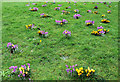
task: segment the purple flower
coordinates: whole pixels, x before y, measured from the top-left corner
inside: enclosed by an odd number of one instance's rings
[[[20,77],[20,75],[17,76]]]
[[[99,4],[98,2],[97,4]]]
[[[71,36],[71,32],[65,30],[65,31],[62,33],[67,35],[70,34]]]
[[[72,8],[70,6],[67,8]]]
[[[13,68],[13,71],[11,72],[15,72],[17,68],[17,66],[12,66],[8,68],[11,69]]]
[[[72,67],[74,68],[76,66],[73,65]]]
[[[76,14],[73,16],[76,20],[77,19],[82,16],[80,14]]]
[[[75,71],[75,68],[73,68],[73,71]]]
[[[65,66],[68,68],[68,65]]]
[[[26,6],[31,6],[28,4],[26,4]]]
[[[22,71],[20,71],[20,74],[22,74]]]
[[[99,27],[96,28],[98,29],[103,29],[103,27],[101,26]]]
[[[91,10],[87,10],[87,12],[91,12]]]
[[[43,7],[48,6],[46,4],[44,5],[41,6]]]
[[[74,65],[77,66],[77,64]]]
[[[34,5],[36,5],[36,3],[31,3]]]
[[[29,67],[30,69],[30,64],[28,62],[27,64]]]
[[[70,67],[71,69],[71,66]]]
[[[62,22],[69,22],[67,20],[63,19]]]
[[[103,30],[98,33],[105,33]]]
[[[69,70],[71,69],[66,69],[67,72],[71,71]]]
[[[61,23],[63,21],[55,20],[56,23]]]
[[[72,73],[72,70],[69,71]]]
[[[73,3],[78,3],[76,1]]]
[[[85,23],[90,23],[94,24],[94,21],[88,20],[86,20]]]
[[[22,75],[25,76],[25,74]]]
[[[39,15],[44,15],[44,13],[43,13]]]
[[[38,8],[36,7],[32,8],[35,10],[38,10]]]
[[[110,1],[109,3],[111,3]]]
[[[31,80],[30,77],[29,80]]]
[[[104,2],[99,2],[102,3]]]
[[[63,5],[57,5],[61,7]]]
[[[10,41],[7,45],[8,49],[9,47],[9,46],[13,45],[12,44]]]
[[[60,7],[55,7],[54,10],[60,10]]]

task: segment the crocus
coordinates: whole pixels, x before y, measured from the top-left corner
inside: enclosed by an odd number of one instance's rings
[[[65,66],[68,68],[68,65]]]
[[[103,27],[101,26],[99,27],[96,28],[98,29],[103,29]]]
[[[11,69],[13,68],[13,71],[11,72],[15,72],[17,68],[17,66],[12,66],[8,68]]]
[[[48,6],[46,4],[44,5],[41,6],[43,7]]]
[[[12,44],[10,41],[7,45],[8,49],[9,47],[9,46],[13,45]]]
[[[57,5],[61,7],[63,5]]]
[[[36,3],[32,3],[34,5],[38,5]]]
[[[76,14],[73,16],[76,20],[77,19],[82,16],[80,14]]]
[[[68,35],[71,36],[71,32],[66,30],[62,33],[66,35],[67,38]],[[71,66],[70,65],[70,67],[71,67]]]
[[[77,9],[75,9],[74,12],[79,12],[79,10]]]
[[[60,7],[55,7],[54,10],[60,10]]]

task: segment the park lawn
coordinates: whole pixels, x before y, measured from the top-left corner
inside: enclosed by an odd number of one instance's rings
[[[37,5],[34,5],[26,6],[26,2],[3,2],[2,5],[2,70],[6,73],[2,80],[8,79],[8,75],[10,71],[9,68],[11,66],[16,66],[20,67],[20,66],[25,64],[30,63],[31,67],[32,75],[31,79],[34,80],[67,80],[72,79],[67,77],[66,74],[66,64],[70,66],[71,65],[78,64],[80,67],[85,66],[89,66],[94,69],[95,69],[98,74],[99,75],[103,77],[107,80],[117,80],[118,78],[118,24],[118,3],[116,2],[112,2],[111,4],[112,8],[106,7],[106,5],[102,3],[97,4],[97,2],[94,3],[96,4],[90,4],[93,2],[86,2],[87,6],[86,4],[85,6],[83,2],[77,2],[75,6],[73,2],[69,3],[71,4],[64,2],[60,2],[53,4],[46,3],[47,4],[46,8],[41,6],[45,3],[42,2],[42,3],[37,2]],[[34,24],[33,23],[42,30],[45,30],[49,34],[48,38],[41,38],[37,33],[38,30],[30,30],[26,29],[25,25],[32,24]],[[104,36],[105,37],[91,35],[92,30],[97,30],[98,26],[102,26],[106,29],[108,29],[111,31]],[[7,44],[8,42],[12,42],[13,44],[17,44],[21,53],[11,54],[7,48]],[[101,23],[101,16],[102,14],[106,14],[105,18],[108,18],[111,22],[107,24]],[[69,22],[68,23],[62,26],[56,24],[55,20],[63,20],[61,19],[65,19]],[[78,9],[80,11],[79,14],[83,16],[78,19],[74,19],[73,16],[74,14],[75,16],[74,9]],[[65,30],[71,31],[71,37],[68,39],[64,38],[66,37],[61,33]],[[85,23],[86,20],[90,20],[95,21],[95,25],[93,26],[86,26]],[[96,10],[92,8],[97,5],[98,7],[97,12],[98,10],[99,14],[88,13],[85,11],[90,10],[94,11]],[[29,11],[30,6],[31,7],[37,7],[40,9],[36,12],[33,12]],[[48,14],[52,17],[46,18],[40,18],[40,14],[42,14],[43,13]],[[62,10],[65,10],[70,11],[70,15],[62,15]],[[60,4],[64,4],[60,7],[60,11],[55,11],[54,8],[59,6],[57,5]],[[111,10],[111,14],[107,14],[107,10]],[[64,8],[69,6],[71,6],[70,10]],[[18,79],[13,77],[9,79]],[[42,40],[41,44],[39,41]],[[40,43],[40,45],[35,44]]]

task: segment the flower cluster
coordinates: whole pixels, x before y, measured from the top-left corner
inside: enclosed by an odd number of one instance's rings
[[[31,8],[28,9],[31,11],[37,11],[39,9],[37,7],[33,7],[33,9]]]
[[[88,67],[89,68],[84,71],[88,74],[86,75],[87,77],[94,74],[95,72],[95,70],[93,69],[91,69]]]
[[[19,67],[19,72],[20,70],[18,77],[23,78],[21,79],[26,78],[30,78],[30,72],[29,74],[30,69],[30,65],[31,64],[27,63],[28,66],[26,68],[26,65],[21,65],[21,67]]]
[[[109,32],[110,31],[102,28],[104,27],[101,26],[96,28],[99,30],[95,31],[94,30],[90,33],[93,35],[101,36],[101,34],[105,34]]]
[[[98,9],[98,6],[95,6],[94,9]]]
[[[101,20],[102,23],[110,23],[110,21],[106,19]]]
[[[74,12],[77,13],[80,11],[77,9],[75,9]]]
[[[85,21],[85,22],[87,26],[92,25],[94,25],[94,21],[88,20]]]
[[[15,72],[17,68],[17,66],[12,66],[8,68],[11,69],[13,68],[13,71],[11,72]]]
[[[61,7],[63,5],[57,5]]]
[[[71,73],[71,74],[75,71],[75,67],[78,65],[76,64],[72,66],[70,66],[70,69],[68,65],[66,65],[67,69],[66,68],[67,73]]]
[[[71,36],[71,32],[66,30],[62,33],[66,35],[66,37]]]
[[[35,24],[28,24],[30,25],[25,25],[26,29],[32,29],[36,28]]]
[[[76,14],[73,16],[76,20],[77,19],[82,16],[80,14]]]
[[[70,12],[66,11],[65,12],[63,9],[62,14],[70,14]]]
[[[55,7],[54,10],[60,10],[60,7]]]
[[[111,10],[108,10],[107,13],[111,13]]]
[[[62,25],[68,22],[67,20],[63,19],[62,21],[56,20],[55,21],[56,23]]]
[[[82,75],[84,73],[83,68],[84,67],[78,68],[80,69],[76,68],[76,69],[78,76]]]
[[[71,8],[70,5],[69,7],[65,7],[66,9]]]
[[[40,31],[36,32],[41,36],[43,37],[47,37],[48,32],[38,30]]]
[[[98,11],[95,11],[92,13],[97,14],[98,14]]]
[[[90,13],[91,11],[92,10],[87,10],[87,13]]]
[[[13,53],[18,49],[18,45],[15,45],[10,42],[7,44],[7,46],[10,50],[12,54]]]
[[[41,15],[40,13],[40,17],[46,18],[44,17],[51,17],[47,14],[42,13]]]
[[[44,5],[41,6],[43,7],[48,6],[46,4]]]

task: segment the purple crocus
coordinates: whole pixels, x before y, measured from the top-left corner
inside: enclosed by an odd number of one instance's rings
[[[31,80],[30,77],[29,80]]]
[[[26,4],[26,6],[31,6],[28,4]]]
[[[65,66],[68,68],[68,65]]]
[[[60,7],[55,7],[54,10],[60,10]]]
[[[72,8],[70,6],[67,8]]]
[[[88,13],[92,11],[91,10],[87,10]]]
[[[25,74],[22,75],[25,76]]]
[[[63,19],[62,21],[63,23],[68,22],[67,20]]]
[[[63,21],[55,20],[56,23],[61,23]]]
[[[111,3],[110,1],[109,3]]]
[[[70,34],[71,36],[71,32],[70,32],[66,30],[62,33],[66,35]]]
[[[73,16],[76,20],[77,19],[82,16],[80,14],[76,14]]]
[[[36,7],[32,8],[37,11],[39,9]]]
[[[12,44],[10,41],[7,45],[8,49],[9,47],[9,46],[13,45]]]
[[[98,33],[105,33],[103,30]]]
[[[94,24],[94,21],[88,20],[86,20],[85,23],[90,23]]]
[[[36,5],[36,3],[31,3],[34,5]]]
[[[8,68],[11,69],[13,68],[13,71],[11,72],[15,72],[17,68],[17,66],[12,66]]]
[[[43,13],[41,14],[40,15],[40,16],[45,14]]]
[[[76,12],[79,12],[79,10],[77,9],[73,10]]]
[[[67,72],[71,71],[69,70],[71,69],[66,69]]]
[[[57,5],[61,7],[63,5]]]
[[[103,27],[101,26],[99,27],[96,28],[98,29],[103,29]]]
[[[17,76],[20,77],[20,75]]]
[[[102,3],[104,2],[99,2]]]
[[[44,5],[41,6],[43,7],[48,6],[46,4]]]
[[[97,4],[99,4],[98,2]]]

